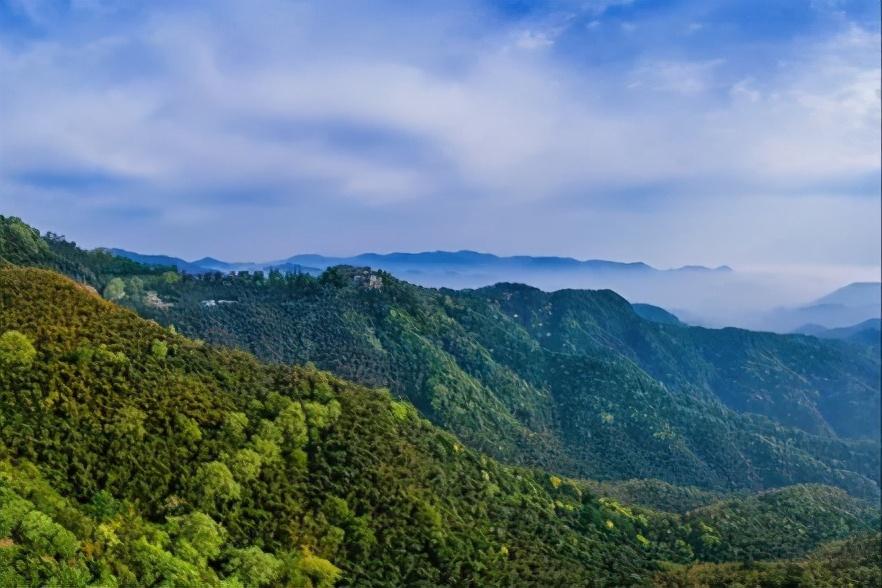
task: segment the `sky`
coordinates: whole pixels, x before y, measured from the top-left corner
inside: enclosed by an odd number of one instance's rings
[[[17,215],[41,229],[62,233],[86,247],[109,246],[195,258],[206,255],[235,260],[268,260],[306,252],[345,255],[368,251],[477,250],[503,254],[539,254],[647,262],[659,267],[698,264],[840,274],[861,279],[878,274],[880,263],[880,29],[878,1],[815,0],[373,1],[7,0],[0,2],[0,213]]]

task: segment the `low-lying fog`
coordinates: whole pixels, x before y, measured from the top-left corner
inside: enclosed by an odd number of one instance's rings
[[[654,304],[673,312],[684,322],[711,327],[735,326],[757,330],[788,332],[813,321],[827,327],[847,326],[879,315],[879,304],[871,294],[865,303],[846,305],[831,304],[815,307],[819,299],[853,282],[878,282],[879,274],[876,268],[766,268],[742,268],[731,272],[699,270],[693,271],[601,272],[566,271],[517,272],[516,276],[503,272],[480,271],[472,273],[443,271],[407,270],[391,271],[396,275],[411,282],[434,287],[473,288],[502,281],[526,283],[547,291],[570,288],[587,289],[612,289],[630,301]]]

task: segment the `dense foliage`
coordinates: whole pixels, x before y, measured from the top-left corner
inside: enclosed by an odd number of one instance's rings
[[[838,544],[803,561],[753,564],[762,559],[802,556],[817,545],[878,527],[878,509],[829,486],[799,485],[754,495],[719,490],[822,480],[871,496],[877,491],[870,456],[876,441],[844,441],[834,432],[800,431],[724,408],[709,386],[683,386],[648,375],[652,370],[614,344],[556,348],[512,310],[490,293],[423,290],[364,269],[334,268],[318,279],[277,274],[191,277],[85,251],[57,236],[43,237],[16,219],[0,218],[0,260],[61,271],[83,282],[80,286],[47,272],[6,267],[0,277],[0,584],[305,586],[494,585],[702,585],[731,581],[775,582],[799,568],[806,578],[876,578],[878,563]],[[618,478],[634,472],[718,488],[711,491],[650,480],[587,482],[501,465],[471,450],[383,390],[363,389],[315,369],[263,364],[246,354],[205,346],[102,300],[99,295],[211,340],[247,347],[275,360],[313,361],[369,384],[386,384],[473,445],[515,462]],[[834,361],[826,367],[858,383],[869,363]],[[726,467],[745,467],[723,450],[741,453],[752,475],[744,485],[720,475]],[[834,575],[816,575],[818,557],[836,568]]]
[[[613,498],[620,502],[666,512],[686,513],[697,508],[702,507],[727,498],[735,498],[748,495],[744,492],[730,493],[705,490],[692,486],[677,486],[655,479],[633,479],[617,481],[606,481],[584,480],[580,482],[593,493]]]
[[[655,477],[669,482],[718,489],[758,489],[808,481],[835,484],[866,497],[879,495],[879,358],[841,343],[728,329],[712,330],[660,324],[640,319],[625,301],[610,291],[546,293],[516,284],[463,292],[417,288],[381,272],[340,267],[329,270],[320,277],[271,275],[130,278],[120,302],[157,321],[208,341],[247,349],[267,360],[289,363],[314,362],[317,366],[366,385],[387,387],[397,396],[407,398],[434,422],[458,434],[468,445],[511,463],[543,467],[574,476],[611,479]]]
[[[105,250],[86,251],[78,247],[75,242],[67,241],[63,236],[51,233],[41,236],[39,231],[15,217],[6,217],[0,214],[0,263],[5,262],[19,265],[43,267],[55,270],[103,291],[111,280],[120,276],[130,276],[145,275],[149,277],[164,274],[174,268],[167,267],[145,266],[122,257],[118,257]]]
[[[741,548],[729,526],[718,523],[712,510],[676,515],[626,505],[590,492],[582,485],[544,473],[503,466],[467,448],[384,391],[363,389],[313,369],[262,364],[244,353],[214,349],[133,315],[66,279],[42,270],[0,268],[0,316],[5,364],[0,376],[0,573],[3,584],[193,584],[325,586],[478,585],[619,585],[649,582],[661,559],[685,564],[697,559],[716,560]],[[776,490],[771,513],[736,500],[742,524],[780,529],[765,542],[748,542],[756,554],[801,553],[828,539],[844,537],[877,524],[878,512],[859,500],[822,486]],[[836,523],[792,546],[783,530],[820,513]],[[805,495],[819,497],[810,509]]]
[[[878,533],[825,545],[804,559],[782,561],[715,564],[700,564],[689,566],[668,566],[668,570],[654,577],[654,583],[661,588],[682,588],[691,587],[714,588],[786,588],[799,586],[805,588],[843,588],[874,587],[882,585],[882,542]]]
[[[642,319],[626,301],[609,291],[562,291],[549,294],[524,286],[503,284],[475,291],[439,291],[412,286],[381,272],[337,267],[317,279],[302,275],[262,274],[190,276],[144,266],[100,252],[85,252],[55,235],[45,238],[17,219],[0,220],[0,255],[15,262],[61,270],[96,287],[104,296],[191,336],[251,351],[264,359],[286,363],[314,362],[317,366],[366,385],[387,387],[397,396],[409,399],[431,420],[458,434],[467,444],[511,463],[535,465],[577,476],[610,479],[656,477],[672,483],[719,489],[758,489],[802,482],[828,482],[865,496],[879,495],[879,354],[838,342],[729,329],[713,330],[658,323]]]

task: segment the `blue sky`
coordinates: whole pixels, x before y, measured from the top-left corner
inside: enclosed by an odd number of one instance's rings
[[[271,259],[299,252],[346,254],[367,251],[458,249],[646,261],[663,267],[694,263],[751,267],[853,268],[865,274],[880,266],[880,38],[877,1],[644,0],[463,2],[205,1],[6,0],[0,8],[0,210],[77,239],[84,246],[110,245],[195,258],[204,255],[241,259]]]

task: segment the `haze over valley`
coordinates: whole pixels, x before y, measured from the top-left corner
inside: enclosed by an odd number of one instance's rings
[[[489,286],[502,282],[524,283],[547,291],[570,289],[612,289],[633,302],[649,303],[667,308],[689,323],[714,327],[732,326],[780,332],[791,332],[806,325],[816,325],[831,328],[845,327],[879,316],[881,305],[878,272],[872,268],[850,269],[827,275],[791,269],[740,271],[724,265],[715,268],[693,265],[661,270],[641,262],[626,263],[604,260],[577,260],[572,258],[523,256],[503,257],[470,251],[374,254],[364,254],[348,257],[332,257],[315,254],[302,254],[267,262],[229,262],[210,257],[189,261],[166,255],[146,255],[110,247],[113,254],[149,264],[171,266],[192,274],[211,272],[265,271],[300,272],[315,275],[334,265],[348,265],[386,270],[400,278],[422,286],[461,289]],[[844,283],[839,280],[864,276],[875,281]],[[842,287],[853,296],[835,298],[832,293]]]

